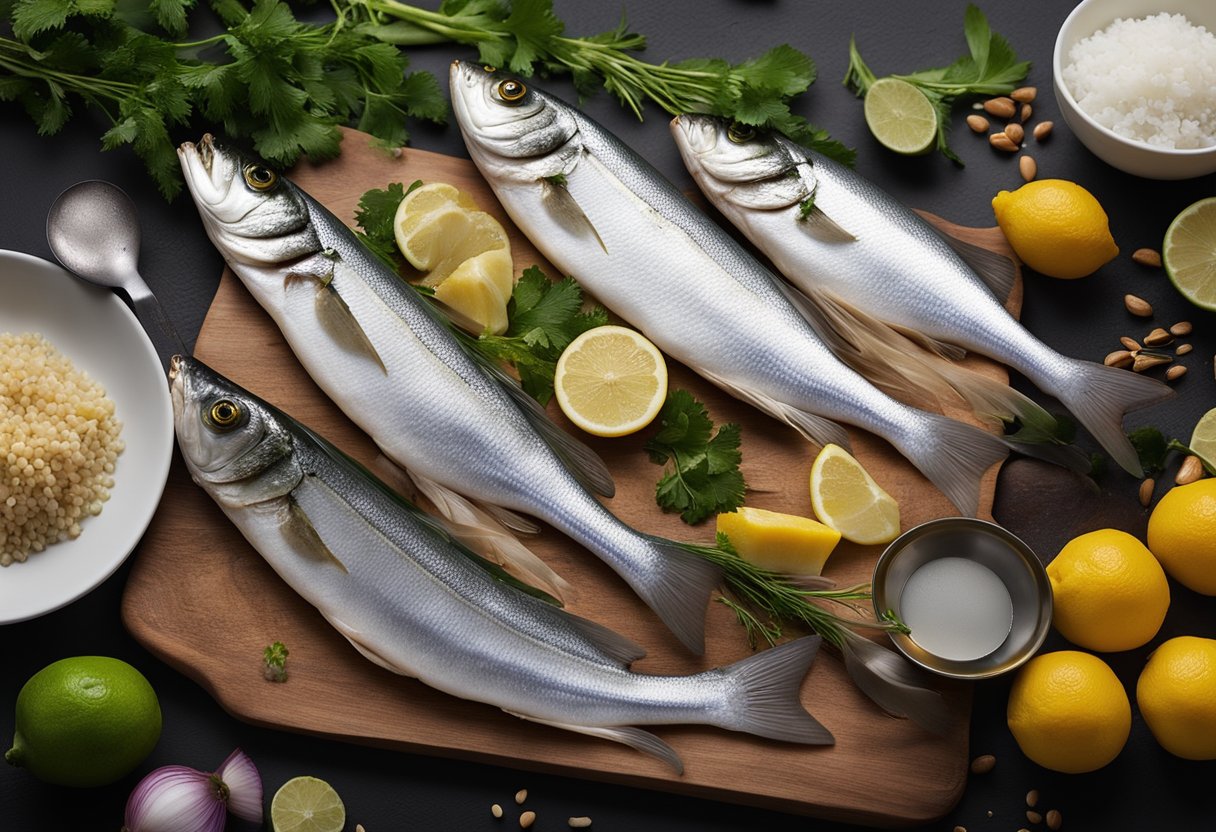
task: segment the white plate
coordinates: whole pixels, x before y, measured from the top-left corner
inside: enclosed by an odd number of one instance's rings
[[[122,564],[146,530],[161,497],[170,465],[173,443],[172,412],[167,377],[151,344],[131,310],[112,292],[83,283],[57,265],[25,254],[0,250],[0,332],[40,332],[79,369],[102,385],[115,405],[126,447],[117,460],[111,496],[99,516],[84,519],[80,537],[51,545],[41,553],[31,553],[28,561],[0,568],[0,625],[29,619],[65,606],[98,586]]]

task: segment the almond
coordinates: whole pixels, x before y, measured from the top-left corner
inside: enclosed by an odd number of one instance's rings
[[[1153,308],[1148,302],[1141,298],[1131,294],[1127,294],[1124,299],[1126,310],[1132,314],[1141,317],[1151,317],[1153,313]]]
[[[1032,86],[1026,86],[1014,90],[1009,96],[1012,100],[1023,103],[1029,103],[1035,100],[1037,93],[1037,88]]]
[[[1144,339],[1144,345],[1150,347],[1157,347],[1166,345],[1170,343],[1174,340],[1174,336],[1162,328],[1154,328]]]
[[[989,140],[990,144],[993,148],[1007,152],[1014,153],[1018,151],[1018,145],[1003,133],[996,133],[989,136]]]
[[[984,133],[989,129],[990,123],[986,118],[977,114],[972,114],[967,116],[966,121],[970,129],[977,133]]]
[[[1175,479],[1175,485],[1185,485],[1196,481],[1204,477],[1206,473],[1200,458],[1194,455],[1188,455],[1183,461],[1176,474]]]
[[[1119,368],[1129,367],[1133,363],[1134,357],[1131,352],[1124,350],[1118,350],[1108,354],[1104,359],[1104,365]]]
[[[1020,145],[1025,137],[1024,127],[1016,122],[1011,122],[1006,127],[1004,131],[1005,135],[1015,144]]]
[[[1013,100],[1007,97],[997,97],[985,101],[983,105],[984,110],[991,115],[1003,119],[1009,119],[1013,118],[1017,110],[1017,106]]]
[[[1191,334],[1193,327],[1192,323],[1188,321],[1181,321],[1171,326],[1169,330],[1171,334],[1181,337]]]
[[[1019,171],[1023,179],[1028,182],[1033,181],[1037,174],[1037,164],[1032,156],[1026,155],[1022,155],[1019,160]]]
[[[1165,376],[1167,381],[1175,381],[1187,373],[1187,367],[1180,365],[1176,365],[1167,370]]]
[[[1034,126],[1032,133],[1035,140],[1041,142],[1048,138],[1052,131],[1054,125],[1052,121],[1044,121]]]
[[[1141,265],[1154,268],[1159,268],[1163,265],[1160,253],[1153,249],[1147,248],[1139,248],[1133,252],[1131,256],[1133,261]]]

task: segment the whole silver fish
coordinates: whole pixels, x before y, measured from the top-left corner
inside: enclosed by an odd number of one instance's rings
[[[556,267],[579,280],[597,299],[640,330],[662,350],[726,390],[792,426],[814,441],[847,445],[844,431],[830,419],[857,425],[887,439],[967,514],[977,512],[979,477],[1008,452],[999,439],[973,427],[906,406],[877,389],[833,355],[788,298],[785,285],[697,209],[645,161],[584,114],[514,77],[456,61],[450,74],[453,109],[472,158],[516,224]]]
[[[924,220],[862,176],[779,135],[769,135],[706,116],[685,116],[673,120],[672,132],[688,170],[707,198],[795,284],[816,308],[811,316],[846,306],[878,320],[883,325],[975,351],[1011,366],[1064,404],[1125,470],[1140,475],[1140,462],[1121,426],[1123,413],[1172,395],[1169,387],[1150,378],[1062,355],[1036,339],[1002,305],[1012,286],[1012,270],[999,268],[1003,259],[939,234]],[[855,319],[836,332],[855,343],[859,331]]]
[[[317,384],[393,461],[407,469],[422,491],[442,508],[460,503],[463,495],[486,504],[535,515],[582,544],[614,569],[693,652],[703,651],[705,615],[710,591],[720,582],[720,569],[672,542],[646,535],[617,520],[587,489],[610,497],[613,490],[610,474],[595,453],[557,428],[518,385],[463,346],[427,301],[365,248],[342,222],[300,189],[257,162],[221,146],[208,136],[197,145],[186,143],[178,150],[185,178],[211,240],[247,288],[279,326],[289,346]],[[452,518],[466,523],[473,509],[466,505]],[[544,565],[534,558],[532,571],[544,578]]]
[[[595,623],[574,616],[502,582],[431,517],[417,510],[320,437],[196,360],[176,357],[170,370],[176,433],[188,470],[274,570],[370,661],[450,694],[496,706],[523,718],[620,742],[660,757],[682,771],[678,754],[655,735],[631,726],[681,723],[710,725],[790,742],[832,744],[832,735],[801,707],[800,685],[820,646],[819,636],[804,637],[727,666],[684,677],[638,674],[627,666],[645,652],[630,640]]]

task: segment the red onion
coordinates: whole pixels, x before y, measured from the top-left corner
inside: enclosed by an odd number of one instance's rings
[[[134,789],[126,805],[123,832],[223,832],[228,810],[243,820],[260,823],[263,817],[262,803],[263,793],[261,778],[249,757],[237,748],[221,765],[215,773],[206,773],[185,766],[171,765],[157,769],[145,776]]]

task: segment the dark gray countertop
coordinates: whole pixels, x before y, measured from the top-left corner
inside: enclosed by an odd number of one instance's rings
[[[685,832],[853,828],[699,800],[362,747],[253,727],[228,717],[204,691],[150,656],[123,630],[117,610],[129,565],[84,599],[46,617],[0,629],[0,742],[11,738],[15,695],[26,678],[53,659],[82,654],[114,655],[134,663],[149,677],[161,697],[165,728],[160,744],[138,773],[109,788],[79,791],[46,786],[7,766],[0,766],[0,830],[112,830],[121,825],[122,806],[139,773],[170,762],[213,768],[238,744],[258,763],[270,792],[294,774],[310,773],[332,782],[347,804],[349,820],[373,832],[404,830],[490,830],[504,828],[488,814],[491,802],[509,803],[517,788],[526,787],[541,830],[565,829],[567,816],[590,815],[597,830]],[[785,41],[814,56],[820,78],[797,110],[858,151],[857,169],[905,201],[965,225],[992,226],[991,196],[1021,183],[1014,162],[968,131],[957,112],[951,142],[968,164],[961,170],[940,157],[900,158],[880,148],[865,129],[860,102],[841,86],[851,33],[877,75],[944,64],[965,50],[962,29],[963,2],[857,0],[837,3],[718,0],[615,3],[557,0],[557,11],[573,34],[589,34],[616,26],[624,5],[633,28],[648,35],[651,60],[712,56],[741,60]],[[1028,82],[1040,88],[1035,118],[1056,120],[1055,137],[1034,151],[1041,176],[1073,179],[1092,191],[1104,206],[1123,254],[1093,277],[1069,283],[1027,273],[1024,322],[1036,335],[1066,354],[1101,360],[1123,334],[1141,335],[1145,325],[1123,311],[1122,295],[1132,291],[1156,305],[1159,323],[1187,318],[1197,324],[1191,370],[1171,403],[1131,416],[1129,426],[1152,423],[1185,440],[1197,417],[1216,403],[1211,357],[1216,346],[1216,316],[1189,308],[1163,277],[1129,261],[1132,249],[1157,245],[1171,217],[1192,201],[1216,193],[1216,177],[1173,183],[1136,180],[1091,157],[1060,122],[1051,90],[1050,63],[1055,32],[1073,4],[1048,0],[1013,4],[984,3],[992,27],[1035,64]],[[82,108],[61,135],[42,139],[17,104],[0,104],[0,247],[50,258],[44,234],[46,211],[59,191],[81,179],[105,178],[129,191],[144,223],[141,270],[188,345],[193,343],[222,271],[187,198],[166,206],[131,153],[99,151],[104,116]],[[972,778],[958,808],[925,829],[1014,830],[1026,825],[1024,795],[1034,787],[1042,793],[1041,807],[1062,809],[1066,829],[1195,829],[1209,826],[1216,813],[1216,796],[1210,786],[1216,763],[1182,762],[1159,749],[1137,715],[1128,746],[1116,762],[1093,775],[1065,776],[1043,770],[1020,755],[1004,723],[1008,680],[977,685],[970,751],[999,757],[994,773]],[[1108,477],[1096,510],[1067,507],[1044,485],[1021,486],[1016,463],[1003,475],[996,516],[1050,558],[1071,534],[1109,524],[1142,525],[1145,516],[1133,498],[1138,483],[1120,473]],[[641,125],[604,94],[586,102],[586,109],[682,187],[692,187],[669,138],[664,114],[651,108]],[[1155,643],[1182,633],[1216,637],[1216,603],[1171,583],[1175,603]],[[466,156],[456,128],[417,124],[413,146]],[[413,66],[444,77],[451,58],[474,56],[466,47],[413,48]],[[1150,645],[1137,651],[1105,656],[1131,692]],[[213,126],[199,123],[174,138],[188,140]],[[546,88],[572,99],[570,85],[558,79]],[[1067,646],[1054,634],[1048,649]]]

